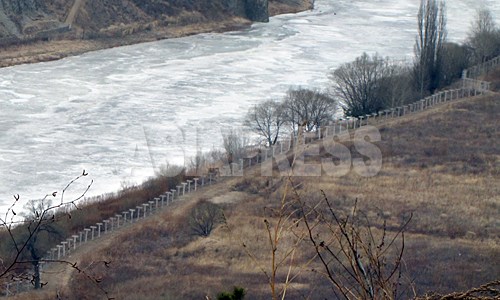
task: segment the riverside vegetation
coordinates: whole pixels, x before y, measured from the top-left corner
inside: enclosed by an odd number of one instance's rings
[[[116,299],[178,299],[226,296],[232,298],[231,293],[220,293],[234,287],[233,294],[245,294],[251,299],[287,298],[294,299],[368,298],[385,299],[421,297],[431,299],[442,299],[438,295],[467,290],[491,282],[484,297],[497,297],[500,274],[496,263],[500,254],[498,217],[500,213],[499,167],[500,139],[498,129],[500,70],[496,69],[482,79],[492,82],[493,93],[444,104],[429,110],[376,125],[383,139],[374,143],[382,153],[384,165],[376,177],[362,177],[351,171],[342,177],[322,176],[260,176],[260,166],[246,169],[242,177],[221,178],[216,185],[192,194],[189,198],[133,226],[126,227],[104,240],[90,243],[68,258],[82,267],[85,273],[73,272],[72,268],[50,269],[41,278],[47,285],[43,290],[16,296],[44,299],[53,297],[91,299],[103,297],[103,290]],[[188,169],[169,169],[141,186],[128,188],[113,196],[80,204],[80,209],[72,212],[71,219],[62,211],[56,218],[65,235],[158,195],[215,163],[225,153],[213,153],[195,158]],[[442,66],[425,59],[416,59],[416,93],[429,93],[440,86],[430,81],[444,75]],[[211,211],[209,230],[196,231],[202,210]],[[350,140],[336,140],[350,150],[353,158],[364,159]],[[309,163],[333,158],[321,145],[319,154],[309,158]],[[443,299],[480,297],[471,294],[455,294]],[[485,57],[469,56],[467,64],[482,62]],[[435,1],[422,1],[421,9],[426,4],[438,8]],[[322,262],[320,256],[329,254],[329,260]],[[95,284],[90,278],[98,279],[100,290]],[[369,66],[375,65],[364,57]],[[296,153],[290,152],[291,161]],[[274,139],[266,139],[271,145]],[[432,70],[425,74],[422,69]]]

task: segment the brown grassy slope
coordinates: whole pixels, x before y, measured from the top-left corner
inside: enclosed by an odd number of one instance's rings
[[[303,183],[300,192],[305,200],[319,199],[319,189],[323,190],[340,214],[348,213],[356,198],[361,211],[380,228],[381,220],[386,220],[389,229],[396,229],[403,219],[413,212],[413,220],[408,229],[405,257],[405,279],[414,281],[418,295],[430,290],[443,293],[468,289],[499,278],[498,259],[500,255],[500,216],[499,127],[496,117],[500,111],[500,96],[475,97],[451,103],[380,126],[382,141],[377,143],[383,154],[383,168],[377,176],[365,178],[351,172],[339,178],[326,176],[291,178],[296,183]],[[248,171],[245,178],[232,178],[196,194],[150,219],[129,227],[118,233],[104,244],[98,242],[85,253],[80,253],[73,258],[84,266],[94,265],[88,271],[103,278],[102,287],[117,299],[199,299],[207,295],[212,296],[235,285],[246,287],[249,299],[270,299],[266,278],[259,268],[270,271],[270,250],[264,225],[264,218],[275,224],[276,220],[266,207],[277,207],[281,194],[273,192],[284,185],[284,179],[254,176],[259,173],[259,168]],[[218,203],[225,211],[231,231],[221,225],[207,238],[199,238],[191,234],[187,222],[191,207],[202,197]],[[333,298],[328,283],[310,269],[320,267],[312,262],[297,279],[288,292],[289,300],[308,296],[312,299]],[[97,299],[103,296],[95,286],[74,272],[62,295],[68,299]],[[311,247],[305,242],[300,245],[293,266],[304,266],[311,253]],[[286,249],[295,238],[288,232],[277,252]],[[100,260],[111,260],[111,268],[107,269],[91,263]],[[351,149],[354,157],[361,157],[349,142],[344,142]],[[243,241],[256,260],[252,260],[245,252]],[[285,269],[281,268],[279,280],[283,281]]]
[[[498,237],[500,233],[498,219],[500,212],[498,160],[498,133],[496,120],[490,117],[500,111],[498,95],[466,100],[391,123],[381,128],[382,140],[379,145],[384,155],[383,169],[377,177],[364,178],[352,173],[340,178],[322,177],[293,178],[304,183],[304,190],[315,191],[322,189],[333,201],[339,211],[348,211],[356,197],[363,212],[374,218],[381,217],[386,219],[390,227],[400,223],[402,218],[413,211],[414,217],[407,240],[406,262],[409,277],[415,280],[419,294],[429,290],[444,292],[466,289],[500,277],[499,271],[492,262],[500,255]],[[278,196],[271,197],[267,192],[273,190],[271,180],[264,178],[232,179],[219,188],[222,194],[243,179],[238,187],[244,191],[260,191],[259,195],[250,193],[236,205],[226,207],[229,223],[234,228],[232,235],[222,228],[217,229],[210,238],[195,239],[185,231],[187,208],[184,215],[177,213],[178,221],[163,228],[161,218],[150,225],[150,234],[144,235],[136,227],[128,238],[124,236],[112,243],[125,246],[120,250],[105,249],[84,259],[91,261],[103,257],[117,262],[112,269],[102,274],[106,279],[104,285],[119,298],[132,299],[148,295],[153,299],[163,296],[171,299],[199,298],[238,285],[248,288],[251,298],[269,298],[266,279],[242,248],[240,240],[246,240],[264,268],[268,268],[270,258],[262,219],[269,216],[262,207],[275,205]],[[315,290],[314,299],[328,296],[327,284],[310,273],[297,279],[298,284],[289,293],[291,299]],[[82,293],[81,280],[73,279],[69,294]],[[428,147],[446,147],[446,151],[428,154]],[[163,220],[173,220],[167,211]],[[469,158],[473,155],[480,157],[480,162]],[[477,133],[470,136],[464,128]],[[168,244],[175,240],[177,244]]]

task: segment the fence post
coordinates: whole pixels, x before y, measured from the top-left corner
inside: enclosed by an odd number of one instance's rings
[[[122,212],[123,218],[123,224],[124,226],[127,222],[127,216],[129,213],[129,211],[124,211]]]
[[[87,243],[88,239],[88,232],[90,232],[90,229],[88,228],[84,228],[85,238],[85,243]]]
[[[185,193],[187,184],[188,183],[185,182],[181,183],[182,187],[182,194],[184,197]]]
[[[71,248],[71,243],[73,240],[73,238],[67,238],[66,240],[68,244],[68,253],[70,252]],[[74,247],[73,247],[74,249],[76,248]]]
[[[133,217],[135,210],[136,209],[129,209],[130,213],[130,223],[133,223]]]
[[[91,230],[91,240],[95,240],[94,239],[95,234],[94,236],[95,229],[98,227],[94,226],[90,226]]]
[[[61,242],[61,243],[63,251],[62,256],[65,257],[66,255],[66,249],[67,241],[65,241]]]
[[[116,228],[118,229],[120,226],[120,220],[122,216],[119,214],[115,214],[116,220],[117,220],[117,224]]]
[[[166,200],[166,204],[168,207],[170,201],[171,203],[172,201],[170,195],[172,195],[172,194],[171,192],[167,192],[166,195],[167,196]]]
[[[96,223],[96,224],[98,227],[98,232],[97,230],[98,234],[98,237],[102,236],[101,235],[101,225],[102,227],[103,223]]]

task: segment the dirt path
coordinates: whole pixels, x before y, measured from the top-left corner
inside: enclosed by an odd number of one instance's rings
[[[241,197],[240,193],[236,192],[231,192],[227,187],[233,184],[239,178],[222,178],[218,184],[203,187],[184,196],[172,206],[165,206],[157,212],[152,215],[131,224],[129,223],[103,236],[78,247],[62,259],[72,264],[76,263],[81,268],[85,270],[88,266],[81,264],[82,258],[87,254],[91,252],[99,252],[101,249],[110,247],[117,236],[124,234],[127,230],[133,230],[133,226],[139,226],[156,218],[163,218],[163,214],[166,210],[175,209],[174,213],[178,213],[183,210],[177,205],[192,201],[196,201],[201,198],[213,199],[216,203],[238,201]],[[65,289],[69,284],[73,274],[78,271],[67,263],[50,263],[43,269],[41,281],[46,284],[43,289],[46,294],[53,295]]]
[[[75,0],[73,5],[65,21],[65,24],[71,26],[74,22],[77,15],[81,7],[85,4],[85,0]]]

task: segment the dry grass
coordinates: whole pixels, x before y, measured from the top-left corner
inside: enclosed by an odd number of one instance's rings
[[[384,161],[382,170],[377,176],[366,178],[351,172],[341,177],[292,177],[303,200],[312,201],[320,197],[319,191],[323,190],[333,204],[339,215],[347,215],[357,198],[360,212],[372,221],[373,230],[380,233],[382,221],[386,220],[389,233],[393,233],[408,215],[413,212],[413,219],[406,235],[403,284],[400,291],[404,298],[414,297],[411,282],[419,296],[431,290],[441,293],[466,290],[500,278],[500,271],[496,263],[500,254],[500,185],[499,158],[500,148],[497,116],[500,111],[499,96],[480,97],[443,105],[436,109],[395,121],[381,127],[382,141],[376,144],[382,149]],[[272,209],[278,208],[286,179],[255,176],[260,168],[246,170],[246,177],[224,179],[218,184],[195,193],[185,202],[180,202],[152,218],[123,229],[104,245],[99,243],[90,251],[80,254],[83,267],[100,260],[111,260],[111,267],[107,269],[98,264],[90,271],[103,278],[102,286],[116,299],[199,299],[239,285],[245,288],[249,299],[270,299],[270,292],[266,277],[262,271],[271,271],[270,250],[264,219],[272,225],[278,222]],[[293,262],[295,278],[287,293],[288,299],[332,299],[330,284],[319,274],[320,266],[315,262],[307,263],[314,253],[306,241],[298,244]],[[207,239],[194,236],[188,228],[189,211],[200,198],[211,199],[223,207],[229,227],[219,225]],[[70,283],[62,294],[68,299],[98,299],[103,296],[92,284],[73,273]],[[293,246],[298,237],[290,231],[285,233],[277,250],[278,256]],[[285,281],[288,262],[277,273],[278,284]],[[350,143],[346,143],[356,157],[361,157]],[[35,297],[45,298],[35,293]]]

